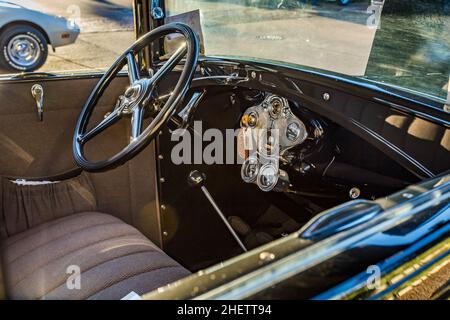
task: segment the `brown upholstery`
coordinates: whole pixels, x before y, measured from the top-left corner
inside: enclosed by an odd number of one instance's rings
[[[142,294],[186,276],[190,273],[169,257],[133,227],[110,215],[94,212],[84,212],[55,220],[35,227],[6,239],[3,244],[3,260],[8,298],[17,299],[120,299],[132,291]],[[68,289],[67,282],[70,275],[67,268],[73,265],[79,266],[81,272],[80,289]]]
[[[74,128],[82,107],[100,78],[89,76],[84,78],[72,77],[55,80],[38,79],[44,90],[44,118],[42,122],[36,120],[36,103],[30,92],[34,82],[18,82],[0,83],[0,176],[29,179],[34,178],[50,177],[76,168],[72,153],[72,143]],[[157,175],[154,143],[151,143],[142,153],[118,168],[105,172],[88,174],[95,191],[96,209],[83,209],[75,212],[90,211],[106,212],[136,227],[155,244],[161,245],[161,233],[157,208],[156,189]],[[129,143],[130,122],[123,119],[85,145],[87,158],[97,162],[111,156]],[[92,115],[89,127],[101,121],[106,113],[112,110],[118,98],[129,85],[128,77],[124,75],[115,78],[100,99]],[[6,212],[12,219],[16,218],[11,212]]]
[[[86,173],[82,173],[81,175],[73,178],[64,180],[57,183],[51,183],[36,185],[19,185],[11,181],[7,178],[0,178],[0,234],[4,237],[10,237],[40,224],[73,214],[81,212],[92,211],[97,211],[96,194],[90,178]]]

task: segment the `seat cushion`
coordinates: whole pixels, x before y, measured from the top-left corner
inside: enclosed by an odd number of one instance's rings
[[[84,212],[55,220],[35,227],[5,240],[2,246],[5,277],[8,297],[14,299],[120,299],[133,291],[139,294],[143,294],[188,275],[189,272],[168,256],[133,227],[110,215],[96,212]],[[75,276],[79,269],[79,282]]]

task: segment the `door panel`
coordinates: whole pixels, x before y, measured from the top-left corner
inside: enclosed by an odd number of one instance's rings
[[[0,82],[0,176],[27,178],[35,178],[52,176],[77,168],[72,156],[72,138],[77,117],[83,105],[99,78],[92,76],[84,77],[69,77],[36,81],[24,80],[4,81]],[[103,173],[89,174],[95,188],[99,211],[112,214],[137,227],[155,243],[160,244],[160,236],[157,212],[154,148],[152,144],[136,158],[119,168]],[[129,121],[123,121],[110,128],[103,134],[95,138],[86,146],[88,156],[95,159],[113,153],[129,141]],[[91,124],[97,123],[107,112],[112,110],[119,95],[123,93],[128,84],[128,77],[119,76],[112,83],[99,102],[92,117]],[[44,120],[38,121],[36,104],[31,92],[31,87],[37,83],[43,86],[44,92]]]

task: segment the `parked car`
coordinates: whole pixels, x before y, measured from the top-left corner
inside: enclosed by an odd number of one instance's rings
[[[4,1],[0,1],[0,67],[12,72],[28,72],[33,71],[41,67],[46,61],[48,54],[48,46],[50,45],[53,49],[74,43],[78,36],[80,30],[76,24],[62,17],[57,17],[37,11],[25,8],[17,4]]]

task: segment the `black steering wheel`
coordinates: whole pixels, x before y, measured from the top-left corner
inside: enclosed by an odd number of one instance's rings
[[[163,126],[178,108],[188,91],[196,68],[199,52],[199,46],[196,34],[189,26],[181,23],[172,23],[157,28],[146,34],[139,39],[119,57],[101,79],[91,93],[80,114],[76,126],[73,141],[73,155],[76,162],[81,168],[87,171],[104,171],[119,166],[134,157],[152,141]],[[102,161],[94,162],[87,160],[84,155],[84,144],[115,123],[121,118],[127,116],[131,118],[131,134],[130,143],[119,152],[108,159]],[[180,34],[185,37],[185,42],[152,77],[141,77],[135,58],[138,53],[152,42],[165,36],[174,33]],[[120,97],[114,110],[90,130],[86,132],[87,124],[98,101],[108,86],[125,64],[127,64],[130,86]],[[169,98],[159,110],[145,129],[142,128],[143,124],[144,112],[149,103],[154,97],[153,93],[156,85],[179,63],[184,56],[186,56],[184,66],[179,79]]]

